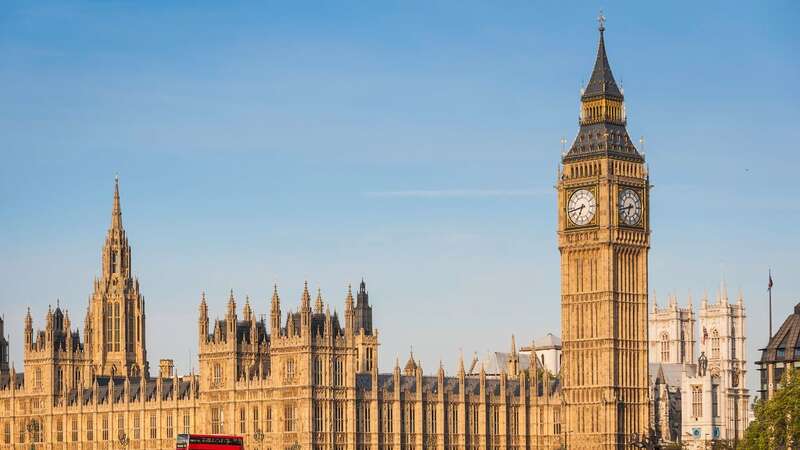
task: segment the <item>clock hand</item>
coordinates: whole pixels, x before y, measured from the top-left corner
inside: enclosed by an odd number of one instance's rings
[[[576,211],[584,209],[585,205],[581,205],[581,206],[570,210],[567,212],[571,212],[569,213]]]

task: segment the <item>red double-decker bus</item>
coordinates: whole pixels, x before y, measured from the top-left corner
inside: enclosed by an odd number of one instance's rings
[[[186,434],[180,434],[177,436],[176,447],[177,450],[244,450],[243,438],[238,436],[212,435]]]

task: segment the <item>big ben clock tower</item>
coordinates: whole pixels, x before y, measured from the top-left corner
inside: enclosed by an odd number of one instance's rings
[[[581,97],[580,130],[570,149],[563,155],[557,188],[559,213],[558,236],[561,259],[561,294],[563,349],[562,390],[566,416],[563,421],[569,449],[614,449],[629,448],[633,433],[644,436],[648,428],[648,361],[647,352],[648,254],[650,242],[649,209],[649,179],[643,155],[635,148],[626,130],[626,117],[623,94],[615,82],[607,58],[604,40],[604,19],[601,14],[598,52],[591,78]]]

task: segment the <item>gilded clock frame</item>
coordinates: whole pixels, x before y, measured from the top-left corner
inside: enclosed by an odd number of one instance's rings
[[[598,184],[588,184],[586,185],[579,185],[573,186],[565,190],[566,194],[562,207],[566,224],[565,229],[569,230],[590,228],[598,226],[598,221],[600,209],[600,203],[598,197]],[[575,192],[580,190],[587,190],[593,194],[595,201],[595,212],[591,220],[587,224],[579,225],[574,223],[569,216],[569,201]]]
[[[641,187],[623,184],[617,185],[615,203],[615,219],[617,226],[625,228],[636,229],[643,229],[646,227],[647,213],[647,206],[644,191]],[[624,190],[631,190],[638,196],[641,206],[640,218],[638,223],[632,225],[628,224],[623,220],[619,207],[620,196]]]

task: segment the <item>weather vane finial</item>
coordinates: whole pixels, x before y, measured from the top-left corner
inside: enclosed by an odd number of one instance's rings
[[[605,23],[606,19],[604,15],[602,10],[601,9],[598,18],[599,25],[599,29],[602,33],[605,29]]]

